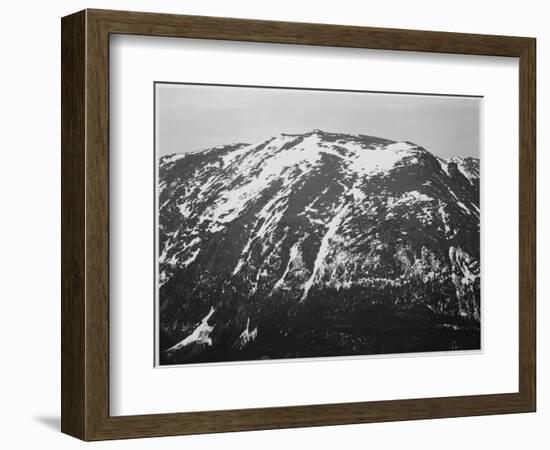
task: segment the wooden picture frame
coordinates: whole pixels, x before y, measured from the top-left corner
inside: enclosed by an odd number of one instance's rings
[[[86,10],[62,18],[62,316],[62,432],[86,440],[98,440],[299,427],[526,412],[536,410],[536,272],[535,246],[536,242],[535,81],[536,39],[528,38],[344,26],[99,10]],[[520,185],[519,200],[519,391],[514,393],[268,408],[130,416],[109,416],[109,35],[116,34],[193,38],[425,52],[518,57],[520,74],[519,131]]]

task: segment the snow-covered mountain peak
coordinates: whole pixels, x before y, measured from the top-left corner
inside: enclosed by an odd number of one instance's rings
[[[300,305],[304,308],[329,297],[335,300],[348,294],[360,304],[422,305],[438,314],[479,318],[479,160],[472,158],[438,158],[426,149],[411,142],[401,142],[360,134],[335,133],[313,130],[303,134],[280,134],[255,144],[230,144],[192,153],[165,156],[159,160],[159,223],[158,248],[160,307],[167,320],[160,324],[173,349],[178,342],[185,348],[215,348],[221,334],[231,331],[236,348],[245,348],[263,336],[271,316]]]

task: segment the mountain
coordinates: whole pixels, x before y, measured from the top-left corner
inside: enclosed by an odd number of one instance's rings
[[[159,161],[158,205],[159,323],[161,364],[197,362],[471,349],[480,348],[480,259],[479,160],[474,158],[440,159],[419,145],[363,135],[352,135],[315,130],[302,135],[282,134],[255,145],[240,143],[215,147],[204,151],[163,156]]]

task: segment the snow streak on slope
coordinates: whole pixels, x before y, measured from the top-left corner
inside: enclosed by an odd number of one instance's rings
[[[347,211],[347,206],[343,204],[338,207],[337,212],[327,225],[327,229],[322,239],[314,264],[311,276],[305,284],[303,294],[300,301],[304,301],[307,297],[309,291],[316,280],[320,276],[324,270],[325,261],[329,252],[331,241],[338,233],[338,229]]]
[[[178,350],[193,343],[197,343],[212,346],[212,341],[210,335],[214,328],[214,327],[209,325],[208,322],[215,310],[212,306],[209,312],[202,320],[195,330],[188,336],[180,342],[167,350],[167,351],[171,351]]]

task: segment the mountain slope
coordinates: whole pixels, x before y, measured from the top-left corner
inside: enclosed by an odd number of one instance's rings
[[[201,152],[177,154],[161,158],[159,165],[159,296],[162,363],[355,354],[462,348],[479,346],[479,160],[472,158],[439,159],[423,148],[408,142],[396,142],[371,136],[330,133],[316,130],[302,135],[281,135],[253,145],[237,144],[218,147]],[[391,336],[383,336],[390,326]]]

